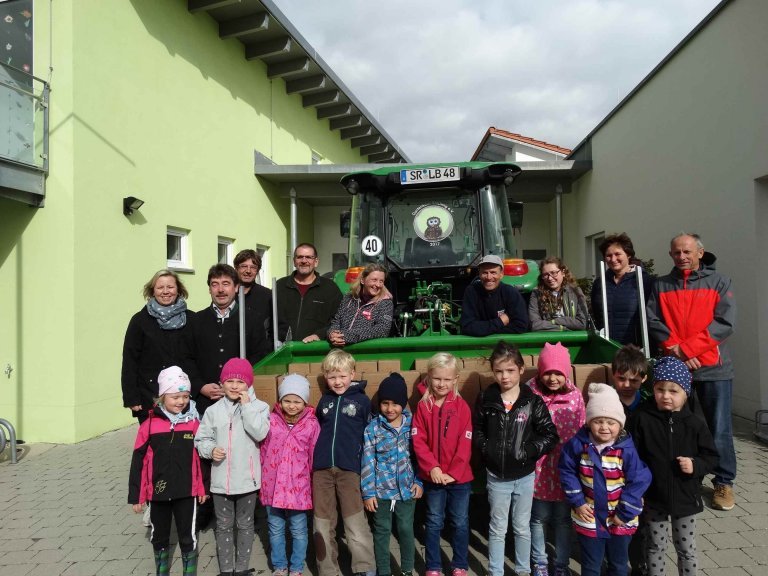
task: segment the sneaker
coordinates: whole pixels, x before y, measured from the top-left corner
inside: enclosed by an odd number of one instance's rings
[[[428,570],[425,572],[425,576],[442,576],[442,574],[440,570]]]
[[[714,484],[714,491],[711,504],[712,508],[725,511],[733,509],[735,505],[734,496],[732,486],[723,484]]]
[[[569,568],[567,567],[555,567],[553,576],[571,576],[571,572]]]
[[[533,576],[549,576],[548,567],[546,564],[533,564]]]
[[[467,576],[467,569],[455,568],[452,571],[452,576]]]
[[[290,573],[289,571],[289,576],[303,576],[303,573],[298,571],[291,571]]]
[[[287,568],[281,568],[273,570],[272,575],[273,576],[288,576],[288,572]]]

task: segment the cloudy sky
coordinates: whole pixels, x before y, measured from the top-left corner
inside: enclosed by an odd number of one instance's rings
[[[489,126],[493,126],[567,147],[576,146],[615,105],[719,3],[715,0],[274,0],[277,5],[343,81],[363,103],[412,161],[441,161],[468,160]]]

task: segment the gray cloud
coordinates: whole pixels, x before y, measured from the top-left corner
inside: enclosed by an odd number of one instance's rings
[[[414,161],[445,161],[469,159],[489,125],[568,147],[575,146],[706,15],[718,0],[540,0],[536,2],[517,0],[390,0],[383,2],[352,0],[276,0],[276,4]]]

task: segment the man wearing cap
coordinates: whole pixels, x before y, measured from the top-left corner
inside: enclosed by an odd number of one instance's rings
[[[474,336],[484,336],[496,334],[511,334],[527,332],[529,323],[526,304],[520,292],[513,286],[500,282],[504,275],[502,259],[497,255],[487,255],[478,264],[478,278],[472,281],[464,293],[460,323],[462,334]]]
[[[671,355],[681,359],[692,373],[693,386],[719,454],[719,464],[714,470],[712,507],[721,510],[731,510],[734,506],[733,484],[737,467],[733,438],[731,413],[733,368],[726,341],[734,331],[736,311],[735,299],[731,287],[731,280],[715,271],[715,255],[705,251],[700,236],[682,232],[671,240],[669,254],[675,264],[669,275],[657,278],[647,304],[647,315],[650,335],[663,355]]]

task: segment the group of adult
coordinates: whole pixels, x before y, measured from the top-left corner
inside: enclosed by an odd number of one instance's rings
[[[245,294],[245,357],[254,365],[272,350],[272,298],[276,298],[278,340],[309,342],[326,339],[335,347],[389,335],[393,320],[393,299],[385,284],[387,269],[377,263],[365,267],[344,296],[333,280],[317,274],[318,254],[312,243],[298,245],[293,254],[294,272],[276,282],[276,294],[256,282],[262,262],[255,250],[244,250],[236,256],[233,267],[222,263],[210,267],[207,282],[212,304],[195,313],[186,308],[187,290],[176,272],[159,270],[144,287],[145,306],[131,318],[125,337],[122,373],[123,400],[141,422],[147,416],[157,392],[156,376],[166,367],[179,364],[189,375],[200,413],[223,395],[217,382],[223,363],[240,354],[238,288],[242,284]],[[714,271],[714,256],[705,250],[699,236],[685,232],[672,239],[669,253],[675,266],[668,275],[654,279],[643,270],[641,282],[647,301],[648,332],[656,352],[681,358],[692,372],[697,396],[720,453],[720,464],[715,473],[715,496],[728,503],[733,501],[732,486],[737,470],[731,425],[732,366],[725,342],[734,330],[735,304],[729,279]],[[537,287],[527,302],[516,288],[502,282],[505,267],[499,255],[486,255],[477,266],[477,278],[465,289],[460,322],[462,333],[474,336],[542,331],[586,330],[590,317],[585,297],[562,259],[550,256],[541,262]],[[623,344],[643,345],[637,274],[639,265],[631,239],[624,233],[607,236],[599,248],[606,266],[605,287],[607,318],[603,317],[603,290],[596,284],[591,293],[592,318],[599,329],[607,324],[611,338]]]

